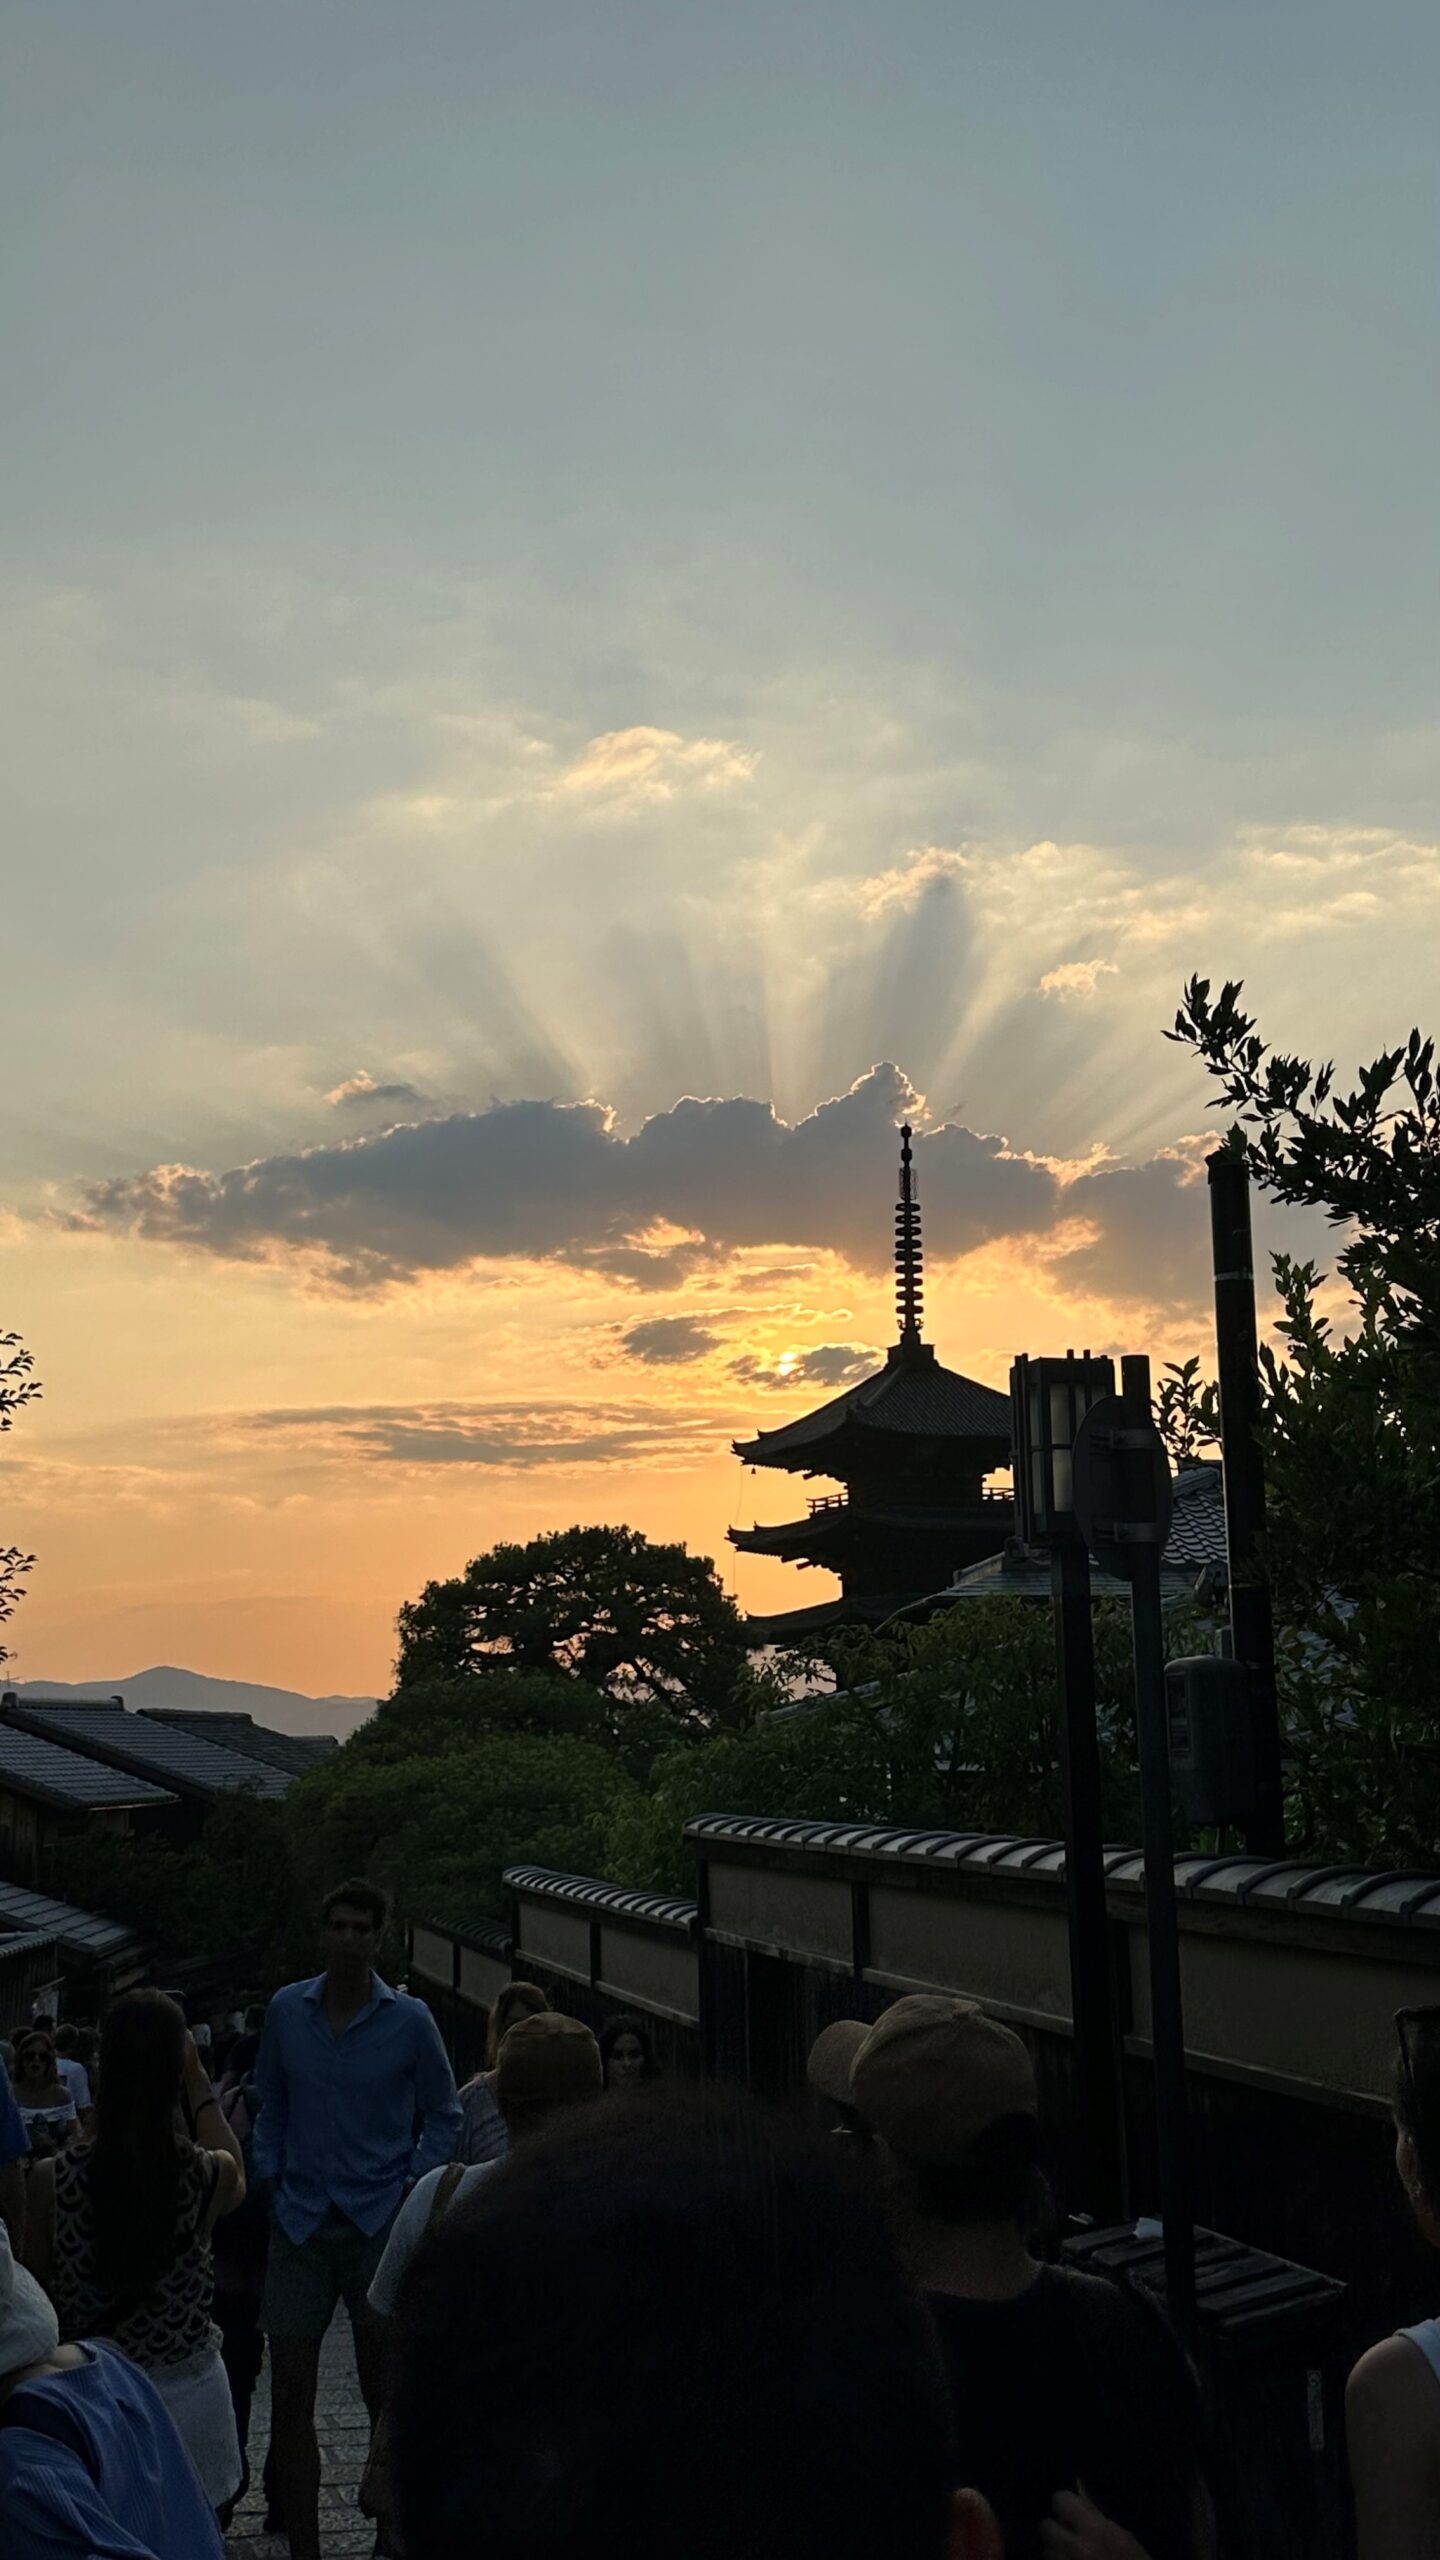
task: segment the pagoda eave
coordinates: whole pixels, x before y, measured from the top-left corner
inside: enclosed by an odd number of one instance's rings
[[[758,1525],[749,1529],[728,1528],[727,1540],[740,1552],[808,1564],[828,1564],[831,1570],[839,1570],[838,1555],[850,1542],[844,1523],[821,1517],[770,1525]]]
[[[828,1434],[789,1447],[772,1445],[784,1439],[784,1433],[760,1433],[751,1442],[732,1441],[733,1453],[749,1466],[779,1469],[813,1479],[844,1481],[874,1465],[877,1457],[902,1457],[908,1469],[920,1472],[955,1464],[958,1448],[963,1448],[966,1464],[984,1475],[1010,1465],[1012,1452],[1008,1435],[959,1441],[950,1435],[897,1432],[853,1414]]]
[[[899,1593],[850,1598],[841,1597],[789,1611],[748,1616],[744,1622],[746,1641],[751,1650],[797,1643],[809,1638],[845,1630],[877,1629],[901,1613],[910,1621],[918,1624],[933,1604],[918,1601]],[[932,1606],[943,1605],[943,1595]]]

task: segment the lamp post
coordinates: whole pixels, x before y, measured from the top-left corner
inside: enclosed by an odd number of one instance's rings
[[[1084,1414],[1100,1398],[1114,1396],[1113,1363],[1086,1353],[1058,1358],[1017,1357],[1011,1375],[1015,1510],[1019,1537],[1050,1552],[1059,1698],[1059,1737],[1064,1795],[1067,1895],[1074,2051],[1084,2133],[1089,2208],[1102,2223],[1116,2220],[1124,2210],[1125,2182],[1120,2040],[1106,1898],[1101,1774],[1096,1712],[1088,1552],[1074,1513],[1072,1451]]]
[[[1172,1498],[1169,1466],[1152,1411],[1149,1360],[1139,1355],[1122,1361],[1123,1395],[1092,1405],[1076,1434],[1071,1465],[1073,1500],[1087,1543],[1102,1564],[1131,1585],[1137,1735],[1140,1761],[1154,2091],[1168,2309],[1181,2338],[1193,2345],[1196,2321],[1193,2164],[1186,2090],[1182,1990],[1174,1870],[1169,1728],[1160,1591],[1160,1558],[1171,1524]]]
[[[1263,1552],[1266,1524],[1266,1489],[1260,1437],[1261,1410],[1248,1165],[1243,1157],[1223,1148],[1206,1159],[1211,1211],[1218,1372],[1229,1572],[1229,1608],[1234,1655],[1247,1669],[1256,1779],[1255,1802],[1244,1832],[1247,1849],[1275,1859],[1285,1855],[1283,1785],[1271,1597]]]

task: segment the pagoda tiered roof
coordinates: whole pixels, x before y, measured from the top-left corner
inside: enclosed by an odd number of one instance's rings
[[[956,1442],[967,1442],[981,1470],[1008,1465],[1011,1447],[1011,1412],[1009,1396],[941,1365],[929,1344],[893,1345],[881,1369],[792,1422],[731,1445],[745,1463],[843,1479],[886,1445],[922,1457],[927,1441],[954,1454]]]
[[[730,1542],[740,1551],[841,1570],[841,1561],[851,1549],[873,1544],[876,1538],[950,1539],[959,1523],[966,1531],[997,1535],[1011,1523],[1012,1507],[1009,1494],[984,1492],[976,1505],[866,1500],[837,1496],[811,1502],[806,1518],[729,1531]]]

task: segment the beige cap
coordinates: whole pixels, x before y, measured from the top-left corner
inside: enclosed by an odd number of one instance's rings
[[[851,2072],[855,2056],[870,2034],[870,2028],[861,2020],[843,2019],[830,2023],[816,2039],[810,2050],[806,2069],[808,2083],[817,2094],[833,2103],[846,2106],[852,2105]]]
[[[520,2019],[506,2032],[500,2048],[496,2076],[496,2097],[507,2119],[516,2110],[528,2111],[581,2102],[602,2092],[604,2076],[597,2040],[583,2022],[562,2012],[548,2011]]]
[[[886,2011],[855,2052],[851,2074],[851,2099],[866,2124],[899,2158],[924,2166],[956,2166],[987,2127],[1006,2116],[1038,2114],[1036,2083],[1030,2057],[1019,2036],[986,2015],[977,2002],[956,1996],[923,1994],[903,1998]]]

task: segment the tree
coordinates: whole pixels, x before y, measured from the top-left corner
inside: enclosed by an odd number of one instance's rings
[[[1321,1209],[1345,1233],[1336,1268],[1351,1297],[1342,1330],[1324,1312],[1326,1280],[1314,1263],[1274,1256],[1280,1348],[1262,1344],[1263,1435],[1268,1504],[1266,1555],[1278,1630],[1277,1667],[1288,1757],[1287,1810],[1294,1846],[1317,1854],[1368,1861],[1432,1858],[1440,1821],[1440,1236],[1440,1099],[1434,1077],[1434,1043],[1413,1029],[1405,1043],[1361,1068],[1349,1092],[1336,1092],[1333,1066],[1270,1052],[1240,1006],[1241,984],[1227,984],[1212,1003],[1208,980],[1191,981],[1172,1036],[1192,1046],[1239,1117],[1224,1143],[1244,1156],[1259,1187],[1282,1202]],[[1191,1363],[1172,1373],[1171,1421],[1202,1439],[1218,1429],[1218,1400]]]
[[[33,1375],[33,1357],[16,1332],[0,1333],[0,1433],[10,1430],[16,1415],[42,1394],[41,1384]],[[35,1562],[34,1556],[15,1546],[0,1547],[0,1625],[6,1624],[25,1595],[23,1585]],[[9,1649],[0,1644],[0,1663],[10,1659]]]
[[[381,1729],[404,1735],[407,1749],[423,1734],[448,1747],[490,1734],[565,1735],[593,1741],[607,1741],[602,1702],[589,1685],[567,1674],[518,1670],[497,1665],[460,1678],[418,1680],[400,1688],[378,1705],[377,1720]]]
[[[742,1622],[710,1563],[679,1544],[657,1544],[626,1527],[576,1527],[492,1548],[451,1580],[433,1582],[400,1610],[396,1705],[415,1687],[485,1678],[507,1669],[568,1678],[595,1701],[595,1731],[641,1756],[678,1732],[698,1737],[748,1714],[750,1693]]]
[[[1063,1824],[1053,1626],[1049,1609],[1012,1598],[965,1602],[917,1627],[903,1625],[835,1647],[841,1687],[834,1695],[793,1705],[751,1730],[665,1753],[654,1765],[646,1791],[620,1811],[610,1839],[611,1871],[658,1889],[683,1890],[688,1867],[680,1836],[684,1823],[702,1811],[760,1812],[799,1819],[858,1820],[1059,1837]],[[1124,1608],[1104,1601],[1095,1610],[1097,1699],[1110,1838],[1135,1838],[1138,1821],[1130,1631]]]
[[[311,1931],[322,1892],[346,1873],[367,1873],[391,1892],[398,1922],[426,1918],[461,1923],[504,1914],[501,1873],[508,1864],[530,1862],[585,1873],[602,1872],[610,1828],[635,1787],[612,1751],[569,1737],[494,1733],[437,1744],[434,1732],[368,1725],[289,1790],[283,1810],[292,1863],[297,1927]]]
[[[265,1987],[285,1979],[293,1913],[292,1876],[279,1807],[241,1788],[219,1794],[207,1812],[200,1838],[180,1848],[163,1839],[99,1833],[80,1834],[58,1843],[46,1879],[47,1888],[80,1905],[124,1919],[155,1943],[159,1959],[234,1955],[244,1979]]]

